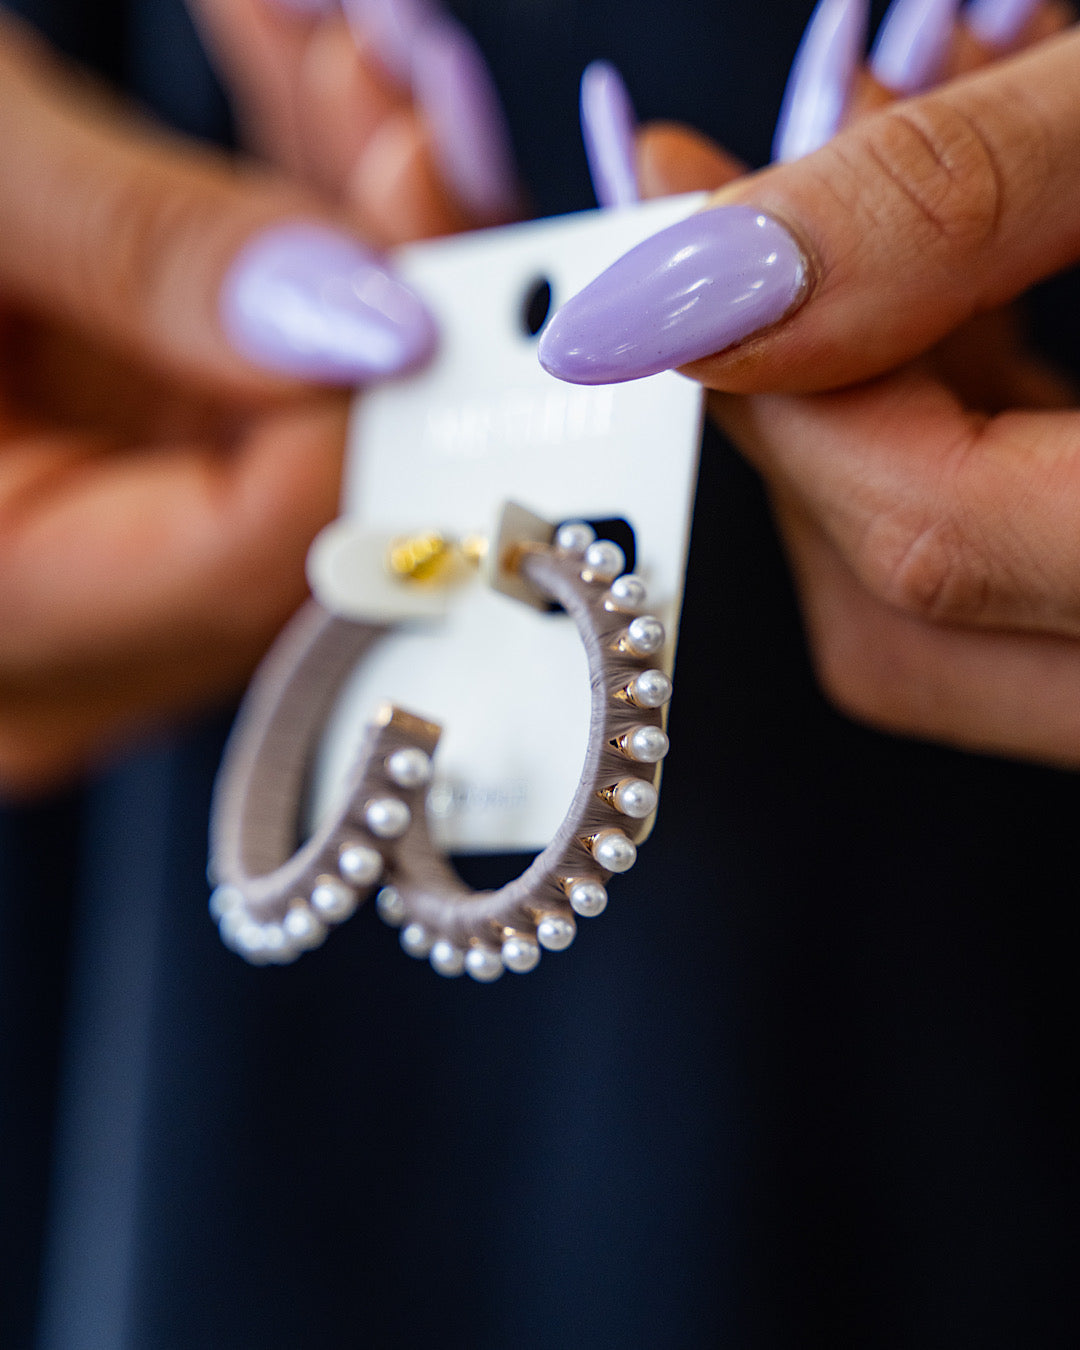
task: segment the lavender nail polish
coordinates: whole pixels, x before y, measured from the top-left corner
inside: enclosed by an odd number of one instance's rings
[[[777,222],[749,205],[730,205],[696,214],[657,234],[631,250],[564,305],[550,321],[538,347],[541,364],[556,377],[578,384],[615,383],[650,375],[720,351],[782,318],[797,301],[804,287],[807,267],[795,241]]]
[[[915,94],[931,86],[941,74],[955,28],[958,0],[894,0],[885,15],[870,57],[870,68],[876,79],[891,92],[904,96]]]
[[[518,205],[517,181],[508,127],[493,79],[477,44],[461,26],[448,20],[431,25],[418,35],[413,54],[413,92],[429,126],[438,165],[448,186],[470,212],[483,221],[502,221],[515,215]]]
[[[345,15],[352,31],[370,42],[389,75],[406,87],[411,81],[414,46],[420,33],[440,18],[440,12],[427,0],[342,0]]]
[[[417,365],[432,352],[435,342],[435,325],[421,301],[371,254],[350,238],[322,225],[297,223],[272,227],[248,241],[231,265],[222,285],[219,302],[222,325],[232,346],[251,361],[271,371],[310,380],[345,384],[383,378]]]
[[[595,194],[600,207],[614,207],[636,203],[639,199],[634,138],[636,119],[628,91],[617,69],[607,61],[594,61],[587,66],[582,77],[580,95],[580,112],[584,143]]]
[[[781,163],[795,160],[821,147],[836,133],[844,113],[855,74],[863,58],[868,20],[869,0],[820,0],[805,31],[793,63],[783,99],[773,143],[773,158]]]
[[[1040,0],[972,0],[964,12],[964,20],[973,34],[989,46],[1007,48],[1015,42],[1039,6]]]

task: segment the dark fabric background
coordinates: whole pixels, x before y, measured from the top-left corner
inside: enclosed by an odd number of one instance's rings
[[[466,1350],[606,1350],[610,1347],[1062,1347],[1076,1345],[1076,847],[1080,789],[1076,776],[966,756],[871,734],[833,715],[814,690],[784,569],[757,482],[713,437],[705,446],[661,823],[641,862],[569,954],[490,988],[442,981],[398,953],[394,935],[365,912],[316,955],[286,970],[250,970],[222,948],[206,915],[205,835],[210,785],[228,720],[223,716],[132,755],[78,793],[0,818],[0,1345],[16,1350],[276,1350],[438,1346]],[[458,9],[489,52],[515,127],[522,164],[542,212],[591,204],[576,123],[576,80],[586,60],[604,54],[621,64],[643,116],[683,116],[756,163],[764,160],[787,66],[809,7],[803,0],[766,0],[752,7],[674,0],[469,0]],[[20,0],[60,45],[96,64],[187,131],[227,137],[227,115],[178,0],[135,0],[129,9],[70,0]],[[1041,302],[1051,344],[1074,355],[1075,292],[1056,288]]]

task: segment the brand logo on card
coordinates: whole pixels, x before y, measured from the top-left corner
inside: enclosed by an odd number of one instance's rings
[[[427,412],[423,432],[423,445],[430,451],[445,457],[480,458],[501,450],[538,449],[570,443],[601,440],[611,435],[615,391],[610,387],[557,387],[541,390],[509,389],[496,396],[482,396],[433,408]]]
[[[436,819],[445,819],[466,813],[519,810],[528,803],[528,783],[524,780],[513,780],[487,785],[466,783],[459,780],[437,782],[429,793],[427,802],[428,810]]]

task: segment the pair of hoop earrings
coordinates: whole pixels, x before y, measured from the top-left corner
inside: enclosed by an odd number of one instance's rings
[[[215,790],[211,829],[211,911],[224,942],[254,964],[285,964],[317,945],[375,891],[379,916],[399,929],[402,948],[446,977],[465,973],[486,984],[509,970],[522,974],[536,967],[543,949],[561,952],[575,939],[577,917],[597,917],[607,905],[608,879],[632,868],[658,799],[659,767],[669,748],[664,724],[673,686],[658,662],[667,638],[660,620],[644,611],[647,595],[641,578],[626,572],[623,551],[582,522],[507,545],[501,536],[496,566],[518,594],[524,586],[533,603],[559,603],[572,617],[587,651],[591,688],[590,732],[584,768],[568,812],[551,842],[519,877],[495,891],[473,891],[464,885],[430,836],[424,807],[440,727],[399,708],[386,706],[368,728],[336,808],[295,852],[298,807],[313,746],[342,682],[383,630],[338,618],[310,600],[283,632],[255,677],[229,741]]]

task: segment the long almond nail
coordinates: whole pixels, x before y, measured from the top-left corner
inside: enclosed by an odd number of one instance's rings
[[[773,144],[773,158],[781,162],[789,162],[810,153],[824,145],[838,130],[844,114],[856,72],[863,59],[868,18],[868,0],[819,0],[797,51],[785,91]]]
[[[582,384],[614,383],[644,377],[716,353],[781,319],[797,303],[804,289],[808,269],[794,238],[777,221],[748,205],[730,205],[695,214],[638,245],[567,302],[550,321],[538,347],[541,364],[560,379]]]
[[[232,347],[266,370],[303,379],[336,384],[365,383],[418,365],[432,352],[435,342],[434,322],[419,298],[358,243],[330,228],[310,222],[275,226],[247,241],[225,276],[220,295],[221,322]]]
[[[955,29],[958,0],[893,0],[884,18],[873,48],[869,64],[874,77],[888,90],[902,96],[912,95],[928,88],[938,80],[943,70]]]
[[[594,191],[600,207],[614,207],[632,204],[639,200],[634,141],[636,119],[628,91],[617,69],[608,61],[593,61],[583,72],[580,91],[580,111],[583,136]]]
[[[971,0],[963,15],[966,24],[975,36],[991,47],[1008,48],[1016,41],[1039,6],[1040,0]]]

